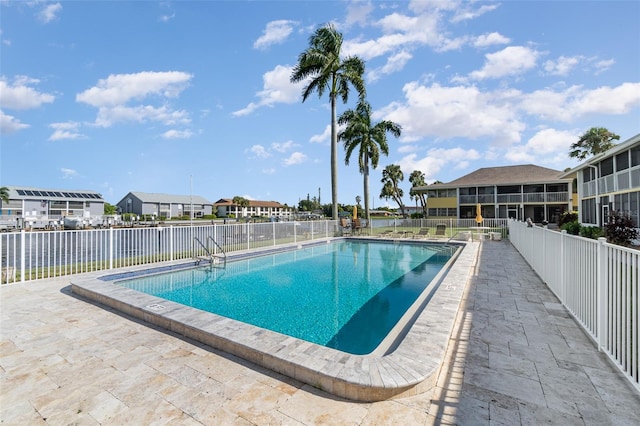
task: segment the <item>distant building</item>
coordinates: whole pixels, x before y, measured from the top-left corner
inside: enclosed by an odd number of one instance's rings
[[[238,204],[233,202],[233,199],[227,199],[223,198],[215,202],[213,206],[218,217],[227,218],[263,217],[289,219],[293,214],[292,209],[278,202],[270,201],[248,200],[249,204],[247,207],[242,207]]]
[[[583,224],[589,224],[601,226],[605,223],[610,212],[615,211],[630,215],[636,227],[640,225],[640,133],[629,139],[615,146],[603,153],[598,154],[577,167],[567,172],[562,176],[569,177],[577,175],[577,185],[579,221]]]
[[[573,180],[570,176],[566,176],[560,171],[529,164],[498,167],[482,168],[448,183],[434,184],[417,188],[416,191],[427,194],[427,210],[428,218],[465,218],[472,219],[476,217],[477,207],[479,203],[483,218],[511,218],[522,220],[529,218],[536,222],[554,222],[561,213],[567,210],[573,210],[577,205],[577,198],[573,192],[572,184]]]
[[[103,215],[105,202],[100,193],[88,190],[72,190],[50,189],[16,186],[8,186],[9,194],[9,203],[0,201],[0,216],[4,220],[12,220],[19,219],[39,221],[46,220],[57,220],[65,216],[88,217],[94,217]]]
[[[193,211],[193,217],[196,218],[212,214],[212,203],[202,197],[193,195],[177,195],[137,192],[129,192],[126,196],[121,199],[116,205],[120,214],[132,213],[139,216],[152,215],[160,219],[169,219],[175,217],[187,216],[191,217],[191,211]]]

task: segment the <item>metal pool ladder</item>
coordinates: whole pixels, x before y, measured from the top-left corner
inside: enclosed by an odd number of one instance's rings
[[[218,243],[209,235],[206,240],[208,244],[204,245],[198,237],[194,237],[194,241],[196,242],[203,248],[207,255],[205,256],[195,256],[198,260],[198,264],[204,260],[208,260],[212,266],[226,268],[227,257],[226,253]],[[212,253],[209,247],[209,241],[211,241],[216,248],[223,254],[221,255]],[[222,260],[222,266],[219,265]]]

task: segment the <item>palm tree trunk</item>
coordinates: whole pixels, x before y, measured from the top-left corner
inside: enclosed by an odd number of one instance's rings
[[[331,177],[332,199],[332,216],[335,221],[338,217],[338,194],[337,171],[338,167],[337,158],[337,134],[336,111],[336,94],[331,92]]]
[[[363,175],[364,187],[363,189],[364,197],[365,217],[367,221],[367,226],[370,226],[369,198],[369,176],[368,157],[364,157],[366,158],[365,166],[363,170]]]

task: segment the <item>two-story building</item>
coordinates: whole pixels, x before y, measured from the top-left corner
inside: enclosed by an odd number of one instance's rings
[[[579,220],[582,224],[589,224],[601,226],[605,223],[610,212],[615,211],[630,215],[637,227],[639,225],[640,197],[640,133],[615,146],[607,151],[596,155],[579,166],[563,174],[563,178],[577,174],[577,192]]]
[[[427,194],[427,218],[475,218],[479,203],[483,218],[511,218],[522,220],[529,218],[536,222],[554,222],[560,214],[567,210],[573,210],[577,200],[573,193],[572,177],[566,176],[560,171],[529,164],[523,165],[482,168],[448,183],[442,183],[416,188],[417,191]]]
[[[293,213],[292,209],[275,201],[248,200],[248,206],[244,207],[236,203],[231,199],[222,198],[213,204],[214,208],[218,217],[227,218],[264,217],[286,219],[290,219]]]
[[[154,216],[160,219],[167,219],[186,216],[197,218],[212,214],[212,204],[203,197],[194,195],[177,195],[153,193],[135,192],[129,192],[116,204],[120,214],[131,213],[140,216]],[[193,216],[190,215],[193,210]]]
[[[0,201],[0,217],[5,221],[26,220],[58,220],[64,216],[87,217],[94,217],[103,215],[105,202],[101,194],[95,191],[87,190],[72,190],[50,189],[20,186],[7,186],[9,194],[8,202]]]

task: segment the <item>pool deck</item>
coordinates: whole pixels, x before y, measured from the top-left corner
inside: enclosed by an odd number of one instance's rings
[[[354,402],[340,398],[260,366],[81,299],[70,292],[70,277],[0,286],[0,423],[5,424],[277,424],[311,425],[318,424],[547,424],[640,425],[640,395],[594,345],[508,241],[473,242],[478,248],[477,262],[471,265],[442,368],[430,389],[417,394],[378,402]]]

